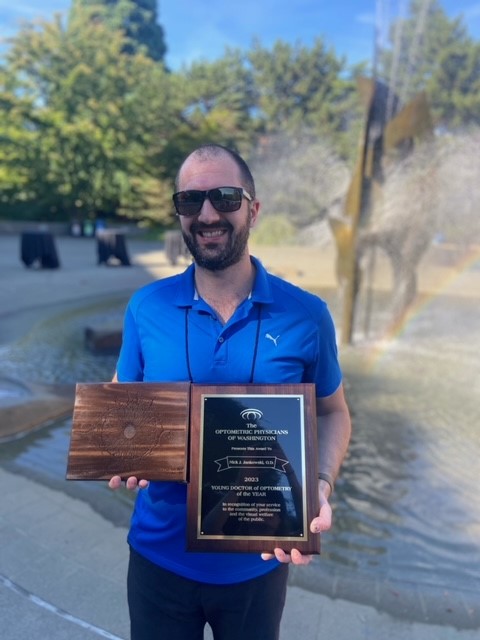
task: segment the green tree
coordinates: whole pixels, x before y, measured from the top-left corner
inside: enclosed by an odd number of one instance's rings
[[[428,90],[437,120],[446,125],[455,128],[459,128],[463,125],[480,124],[480,43],[459,43],[455,50],[448,51],[444,50],[440,56],[438,72],[431,79],[428,85]]]
[[[251,72],[246,63],[245,56],[240,51],[227,48],[222,58],[212,62],[200,61],[192,63],[188,68],[179,73],[185,90],[186,109],[184,113],[185,137],[182,147],[207,141],[216,140],[226,145],[230,145],[246,151],[253,142],[255,133],[251,114],[255,104],[255,90]],[[187,141],[190,136],[191,144]]]
[[[26,25],[20,30],[7,54],[0,105],[7,116],[2,132],[7,140],[8,166],[23,165],[22,189],[15,188],[8,175],[0,186],[0,199],[11,207],[30,201],[45,217],[68,213],[121,213],[125,215],[159,217],[166,216],[166,188],[159,179],[152,162],[176,126],[182,107],[176,99],[175,80],[159,65],[141,53],[127,55],[122,52],[126,40],[120,31],[113,31],[102,23],[92,22],[87,12],[78,11],[65,28],[59,17],[53,23],[43,22],[38,26]],[[13,151],[16,139],[24,141],[16,156]]]
[[[440,125],[449,127],[480,122],[480,45],[469,37],[462,18],[449,19],[438,0],[412,0],[408,17],[394,21],[390,33],[391,47],[380,53],[380,67],[382,76],[403,103],[407,102],[422,90],[427,92],[435,121]]]
[[[33,110],[32,100],[26,96],[18,95],[17,90],[18,84],[12,76],[1,68],[0,73],[0,211],[11,202],[17,201],[21,209],[21,203],[28,200],[30,176],[30,152],[36,139],[35,126],[31,115]]]
[[[129,53],[137,52],[140,47],[144,47],[148,56],[156,61],[163,61],[166,51],[166,47],[163,28],[158,22],[158,15],[157,0],[73,0],[70,16],[74,19],[78,9],[89,9],[92,20],[97,21],[102,21],[114,30],[122,30],[128,41],[124,44],[123,51]]]
[[[328,50],[323,40],[317,39],[312,48],[298,44],[294,46],[278,40],[271,50],[264,49],[257,40],[249,55],[257,96],[258,115],[265,133],[285,131],[292,132],[305,129],[328,136],[338,136],[347,131],[354,111],[354,104],[357,99],[353,82],[346,77],[346,67],[344,59],[338,59],[333,50]]]
[[[336,157],[345,158],[356,147],[357,93],[344,64],[318,40],[311,49],[278,42],[268,51],[255,42],[251,51],[226,50],[223,57],[213,62],[199,61],[173,74],[146,55],[144,47],[126,54],[129,41],[124,29],[116,29],[107,19],[107,4],[76,1],[66,25],[59,19],[24,26],[12,41],[0,79],[0,134],[4,143],[0,152],[6,168],[0,173],[0,205],[42,211],[43,215],[114,212],[136,217],[165,218],[171,213],[170,191],[180,159],[199,143],[214,141],[235,147],[248,158],[257,159],[272,151],[275,156],[283,138],[279,135],[291,133],[287,156],[282,158],[282,171],[293,171],[301,190],[323,170],[315,160],[318,140]],[[323,200],[316,197],[303,198],[304,216],[295,222],[303,225],[314,219],[333,196],[330,192]],[[294,217],[296,196],[288,202],[273,202],[273,209]]]

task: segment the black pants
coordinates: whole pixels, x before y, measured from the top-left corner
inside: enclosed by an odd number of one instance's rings
[[[214,585],[186,579],[159,567],[131,549],[128,576],[128,597],[131,625],[131,640],[201,640],[206,622],[211,626],[215,640],[278,640],[281,617],[285,602],[288,573],[288,565],[282,565],[261,577],[239,583],[224,585]]]

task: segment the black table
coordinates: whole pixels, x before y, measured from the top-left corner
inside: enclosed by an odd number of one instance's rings
[[[122,266],[130,266],[130,262],[126,245],[125,234],[123,233],[110,230],[101,230],[97,232],[97,242],[98,264],[107,264],[113,258],[119,261]]]
[[[44,268],[56,269],[60,267],[60,263],[58,257],[53,235],[45,231],[28,231],[21,234],[21,260],[27,267],[38,266]]]

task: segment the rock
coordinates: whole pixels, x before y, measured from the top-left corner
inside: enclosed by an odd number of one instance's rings
[[[85,345],[88,350],[97,355],[114,355],[118,353],[120,349],[122,341],[122,327],[117,325],[105,325],[96,327],[92,326],[87,326],[85,329]]]

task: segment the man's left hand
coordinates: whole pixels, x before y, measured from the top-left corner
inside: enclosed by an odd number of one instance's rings
[[[320,533],[329,530],[332,524],[332,510],[323,490],[320,488],[319,493],[320,508],[319,515],[313,519],[310,525],[310,531],[313,533]],[[286,563],[292,563],[295,565],[307,565],[312,561],[313,555],[305,555],[296,549],[292,549],[289,554],[280,548],[275,548],[273,553],[261,553],[262,560],[270,560],[276,558],[279,562]]]

